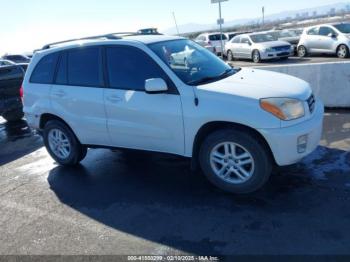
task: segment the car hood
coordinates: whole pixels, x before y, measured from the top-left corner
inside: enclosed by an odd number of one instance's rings
[[[310,96],[312,92],[309,84],[306,82],[298,78],[284,74],[269,71],[254,69],[246,69],[242,68],[239,72],[232,76],[219,81],[199,86],[198,85],[198,90],[220,93],[237,96],[255,99],[274,97],[281,97],[294,98],[302,100],[307,100]]]
[[[290,45],[291,44],[285,41],[271,41],[269,42],[268,42],[261,43],[257,44],[264,48],[268,48],[275,47]]]

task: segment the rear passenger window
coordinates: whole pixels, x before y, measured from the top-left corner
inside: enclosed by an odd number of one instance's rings
[[[309,35],[318,35],[318,28],[316,27],[311,29],[306,33]]]
[[[58,53],[55,53],[47,55],[41,59],[35,68],[32,74],[30,81],[31,83],[46,84],[50,84],[54,81],[53,80],[55,69],[57,62],[58,57]]]
[[[57,78],[56,83],[61,84],[66,84],[74,86],[86,86],[97,87],[103,85],[103,75],[101,70],[100,55],[100,50],[98,47],[90,48],[75,49],[71,50],[66,53],[63,53],[60,64],[57,74]]]
[[[118,89],[131,90],[144,91],[145,84],[145,80],[153,78],[161,78],[165,80],[170,87],[171,85],[167,76],[159,66],[155,62],[155,61],[142,51],[136,48],[122,47],[111,47],[106,49],[107,65],[108,71],[109,83],[110,87]]]

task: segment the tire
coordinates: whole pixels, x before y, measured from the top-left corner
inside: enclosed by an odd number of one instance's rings
[[[337,49],[337,54],[338,58],[344,59],[349,57],[349,48],[345,45],[341,44],[343,45],[340,45]]]
[[[232,52],[233,51],[229,50],[227,52],[227,60],[231,62],[234,61],[234,57]]]
[[[17,110],[13,110],[8,112],[3,113],[3,118],[9,122],[11,122],[20,121],[24,116],[23,110],[21,109],[15,109]]]
[[[254,63],[259,63],[261,62],[261,58],[260,53],[258,50],[254,50],[252,54],[252,59]]]
[[[59,164],[65,166],[71,166],[78,165],[85,157],[87,153],[87,147],[82,146],[74,134],[69,127],[60,121],[56,120],[52,120],[47,123],[44,128],[43,135],[45,145],[47,150],[53,159]],[[56,146],[56,150],[54,149],[58,142],[61,145]]]
[[[248,132],[228,129],[225,130],[217,131],[211,134],[206,138],[201,146],[199,153],[199,161],[202,171],[210,182],[222,190],[230,193],[241,194],[246,194],[254,192],[261,188],[268,180],[271,174],[272,168],[272,161],[269,152],[261,142],[256,139],[256,137]],[[220,150],[222,145],[228,143],[235,147],[234,154],[230,153],[225,156],[223,151],[219,157],[213,157],[216,150]],[[231,161],[236,163],[241,161],[240,166],[244,162],[252,161],[252,163],[248,163],[243,166],[237,167],[232,166]],[[226,178],[218,174],[218,170],[227,170],[221,175],[226,175]],[[251,172],[249,176],[242,176],[242,168],[247,173]],[[221,157],[223,156],[222,164],[216,163],[217,160],[221,162]],[[225,151],[226,151],[225,145],[221,148]],[[249,155],[246,159],[242,157],[245,155]],[[225,169],[224,165],[229,166]],[[237,160],[234,156],[233,155],[237,156]]]
[[[298,56],[301,58],[306,57],[308,54],[307,50],[305,46],[299,46],[297,52],[298,52]]]

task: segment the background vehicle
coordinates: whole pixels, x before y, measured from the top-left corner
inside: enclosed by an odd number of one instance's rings
[[[5,66],[15,65],[15,63],[11,61],[2,59],[0,59],[0,67]]]
[[[24,117],[21,96],[21,85],[24,77],[24,73],[21,67],[17,65],[8,66],[0,67],[0,115],[8,121],[15,121],[19,120]]]
[[[301,35],[303,32],[303,30],[301,29],[284,29],[286,30],[282,30],[268,31],[267,33],[273,36],[275,40],[285,41],[286,42],[290,43],[293,47],[295,52],[293,53],[296,54],[297,54],[297,47],[300,40]]]
[[[195,40],[195,42],[199,43],[199,44],[208,49],[210,49],[206,47],[213,47],[214,49],[214,53],[220,56],[223,50],[221,48],[221,38],[220,33],[206,33],[199,35]],[[224,48],[227,41],[227,36],[224,34],[222,34],[222,38],[223,46]]]
[[[275,41],[271,35],[267,33],[254,33],[250,34],[246,34],[237,36],[227,43],[225,47],[227,59],[231,61],[237,58],[252,59],[256,64],[263,60],[273,59],[278,58],[282,59],[286,59],[293,54],[293,47],[289,43],[282,41]]]
[[[29,63],[31,59],[28,57],[24,55],[4,55],[2,58],[6,60],[9,60],[15,63]]]
[[[299,43],[298,48],[298,55],[303,58],[309,54],[336,54],[340,58],[346,58],[349,56],[350,40],[350,23],[339,23],[335,24],[328,24],[310,27],[304,30]]]
[[[241,31],[243,32],[229,32],[225,33],[226,36],[228,41],[229,41],[236,36],[244,34],[252,33],[251,32],[247,32]]]
[[[322,130],[323,104],[314,98],[310,86],[302,80],[281,74],[259,70],[232,68],[216,56],[188,39],[168,36],[145,36],[135,35],[119,38],[108,38],[84,41],[47,45],[44,50],[36,52],[26,74],[23,84],[25,94],[24,107],[28,124],[32,127],[43,131],[44,143],[51,156],[61,165],[76,165],[86,156],[87,148],[97,148],[101,147],[124,148],[169,153],[192,158],[193,165],[199,165],[208,179],[215,185],[228,192],[247,193],[258,189],[268,180],[273,164],[287,165],[297,162],[310,153],[318,146]],[[191,63],[190,68],[174,62],[174,57],[186,57]]]

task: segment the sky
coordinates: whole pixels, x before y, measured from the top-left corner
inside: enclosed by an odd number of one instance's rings
[[[73,38],[122,31],[136,31],[141,28],[150,27],[157,27],[161,31],[174,26],[172,12],[175,12],[178,24],[196,23],[205,24],[215,23],[218,16],[217,6],[211,4],[209,0],[0,0],[0,14],[1,18],[0,29],[0,56],[5,53],[25,52],[42,47],[46,43]],[[261,7],[265,6],[266,15],[277,13],[282,11],[295,10],[341,2],[341,0],[296,0],[292,1],[280,0],[230,0],[223,4],[223,17],[227,21],[245,18],[255,18],[261,16]]]

